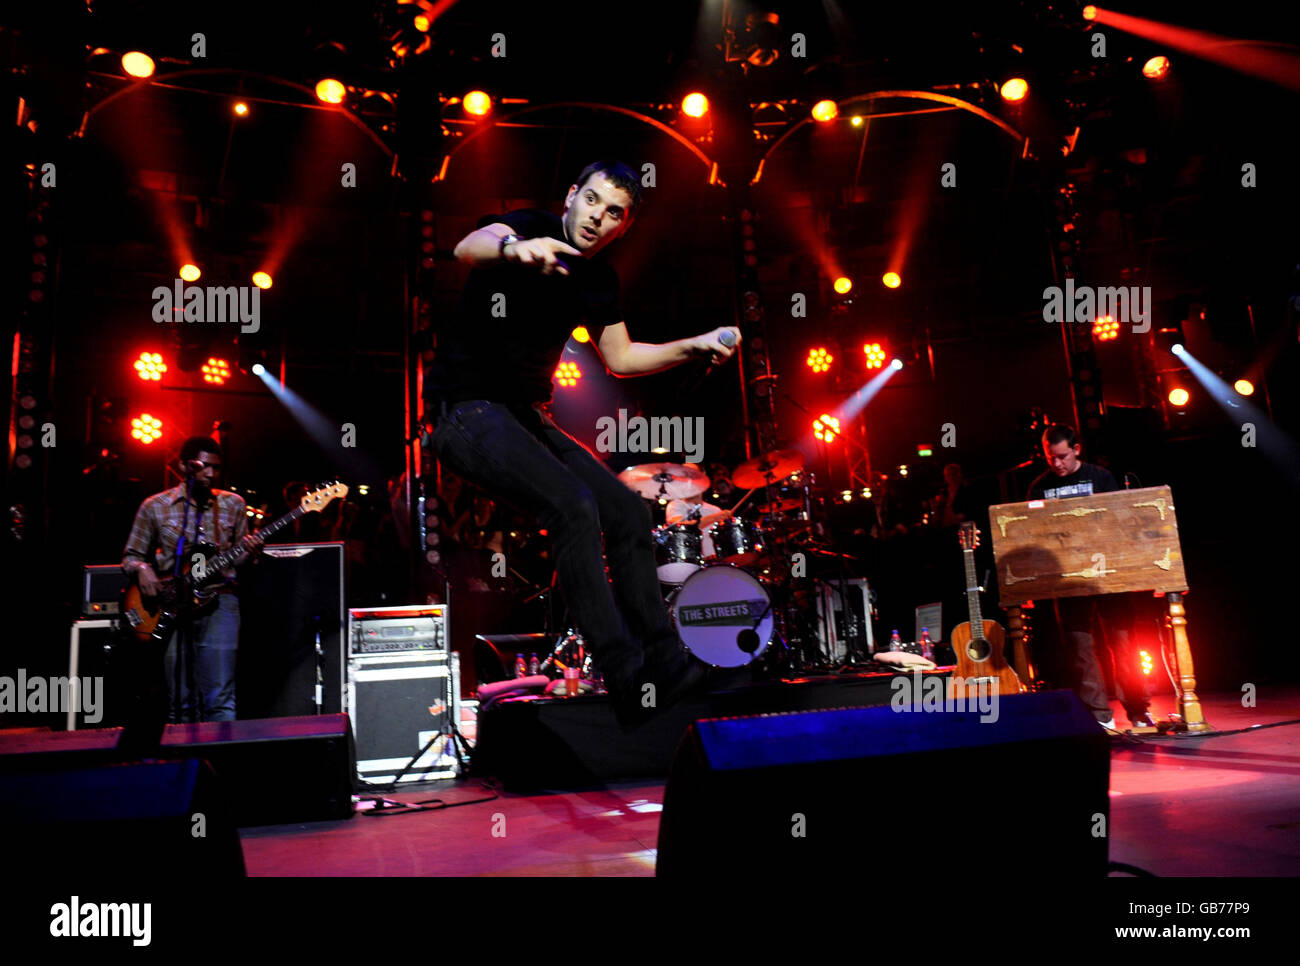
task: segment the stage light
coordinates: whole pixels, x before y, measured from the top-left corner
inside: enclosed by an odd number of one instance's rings
[[[845,276],[841,276],[834,279],[833,287],[835,292],[842,295],[847,294],[852,290],[852,280]]]
[[[822,373],[828,371],[835,358],[823,347],[818,347],[809,351],[806,361],[806,365],[816,373]]]
[[[1029,87],[1028,83],[1022,78],[1012,78],[1003,83],[1000,89],[1000,93],[1004,100],[1011,102],[1017,102],[1022,100],[1026,97]]]
[[[418,14],[413,19],[413,27],[422,33],[427,33],[431,25],[430,17],[424,14]]]
[[[1097,13],[1097,8],[1093,5],[1090,4],[1085,6],[1082,11],[1082,18],[1089,21],[1095,20]]]
[[[258,287],[265,290],[272,287],[273,281],[271,276],[267,273],[263,271],[257,271],[252,276],[252,282]]]
[[[1255,390],[1253,383],[1247,379],[1243,378],[1237,380],[1234,384],[1234,388],[1236,392],[1243,396],[1249,396],[1253,394]]]
[[[342,104],[346,94],[346,89],[342,82],[332,78],[326,78],[319,81],[315,87],[315,94],[321,102],[332,104]]]
[[[692,118],[701,118],[709,109],[709,100],[703,93],[693,92],[688,94],[682,99],[681,112]]]
[[[1190,398],[1190,394],[1186,389],[1180,388],[1176,388],[1168,393],[1168,400],[1173,406],[1181,408],[1187,404]]]
[[[917,449],[917,454],[919,458],[930,457],[933,455],[933,449],[930,445],[924,444],[918,444]]]
[[[557,384],[562,387],[569,388],[576,387],[578,380],[583,376],[577,364],[570,362],[561,362],[555,371],[554,375],[554,379]]]
[[[230,376],[230,366],[228,360],[222,358],[210,357],[201,368],[204,381],[216,385],[223,385]]]
[[[131,436],[143,444],[147,445],[160,438],[162,425],[161,421],[147,413],[142,413],[139,417],[133,418]]]
[[[853,494],[851,490],[845,490],[840,493],[842,501],[847,503],[852,501],[853,498]]]
[[[863,348],[865,356],[866,364],[866,369],[880,369],[884,366],[886,353],[880,342],[864,344]]]
[[[571,333],[573,339],[580,343],[590,343],[590,336],[589,332],[585,326],[577,326]]]
[[[896,358],[891,361],[891,366],[895,371],[900,370],[904,367],[904,363],[899,359]]]
[[[260,377],[266,372],[265,368],[260,362],[253,365],[251,370],[252,374]]]
[[[814,435],[816,439],[829,443],[836,439],[840,434],[840,423],[839,419],[828,414],[823,414],[813,421]]]
[[[1167,75],[1170,68],[1170,62],[1167,56],[1159,55],[1147,60],[1142,68],[1142,72],[1144,76],[1150,79],[1159,79]]]
[[[1173,354],[1177,355],[1181,355],[1185,349],[1181,343],[1175,343],[1171,346],[1170,350]]]
[[[814,119],[819,122],[828,122],[835,119],[838,115],[838,106],[836,102],[828,99],[824,99],[817,102],[812,109],[811,114]]]
[[[863,123],[863,119],[860,115],[856,115],[851,118],[851,122],[852,126],[857,127],[861,127]]]
[[[183,264],[178,272],[181,279],[187,282],[193,282],[198,280],[201,275],[201,271],[198,266],[191,263]]]
[[[462,103],[465,112],[475,116],[482,117],[489,113],[492,107],[492,99],[486,92],[479,90],[473,90],[464,95]]]
[[[248,114],[249,110],[248,105],[244,102],[241,101],[234,104],[233,109],[238,116],[244,116]]]
[[[1139,650],[1140,665],[1143,675],[1150,675],[1154,667],[1154,661],[1150,652],[1146,650]]]
[[[162,374],[168,369],[161,355],[157,353],[143,352],[134,363],[134,368],[139,378],[145,381],[160,381]]]
[[[138,51],[131,51],[122,55],[121,62],[123,69],[128,75],[138,78],[148,78],[155,72],[155,63],[149,55]]]
[[[908,476],[908,466],[904,464],[898,467],[899,476],[904,478]]]
[[[901,277],[898,273],[890,271],[885,273],[882,277],[882,283],[887,287],[893,289],[900,287],[901,283]]]
[[[1094,321],[1093,334],[1094,338],[1100,341],[1112,341],[1117,338],[1120,325],[1111,315],[1107,315]]]

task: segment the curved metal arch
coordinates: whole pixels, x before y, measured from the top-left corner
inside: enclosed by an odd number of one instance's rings
[[[999,118],[974,104],[951,95],[921,90],[887,90],[855,95],[836,102],[839,108],[856,103],[890,99],[913,99],[937,102],[952,108],[964,110],[992,123],[1023,144],[1027,137]],[[786,131],[769,147],[760,160],[759,170],[784,141],[805,125],[817,122],[812,117],[805,117]]]
[[[350,109],[341,105],[322,105],[318,103],[313,89],[297,82],[259,72],[232,68],[196,68],[169,73],[159,78],[145,78],[128,84],[97,103],[87,110],[78,134],[84,134],[90,118],[116,100],[140,91],[145,86],[176,89],[219,96],[233,96],[255,103],[269,103],[300,107],[311,110],[323,110],[341,113],[360,130],[391,160],[395,152]],[[193,77],[202,75],[236,76],[253,78],[293,89],[311,98],[311,103],[286,102],[250,95],[200,90],[164,82],[185,77]]]
[[[507,116],[493,119],[459,141],[444,157],[435,181],[445,180],[451,158],[460,150],[479,137],[498,126],[506,124],[512,120],[536,111],[560,108],[580,108],[598,111],[607,111],[633,118],[657,129],[682,145],[709,168],[710,184],[717,183],[717,163],[696,146],[693,142],[668,125],[642,113],[618,106],[595,102],[563,101],[559,102],[529,105],[514,111]]]

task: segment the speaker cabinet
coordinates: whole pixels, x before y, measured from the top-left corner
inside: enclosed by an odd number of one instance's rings
[[[884,706],[695,721],[680,744],[666,788],[658,845],[657,874],[678,877],[749,877],[751,882],[770,882],[785,873],[835,873],[852,877],[857,889],[895,888],[901,880],[936,883],[935,876],[959,873],[973,884],[989,877],[1033,882],[1106,876],[1110,740],[1073,692],[1060,691],[1001,697],[996,720],[983,720],[977,711],[901,711]]]
[[[344,587],[345,543],[322,543],[267,545],[257,561],[240,570],[240,647],[238,659],[236,708],[241,719],[339,713],[343,710],[345,627]]]
[[[241,827],[350,818],[356,754],[347,714],[326,715],[244,721],[167,725],[162,734],[162,753],[169,757],[193,757],[207,760],[228,790],[236,823]]]
[[[245,875],[242,847],[220,783],[210,766],[201,760],[139,762],[94,766],[79,765],[77,750],[68,744],[67,767],[55,771],[46,757],[39,768],[25,767],[35,762],[13,762],[21,756],[0,755],[0,819],[6,830],[6,866],[30,877],[67,881],[162,882],[206,882]]]

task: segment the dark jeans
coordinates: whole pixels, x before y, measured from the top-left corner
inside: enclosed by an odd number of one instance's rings
[[[215,608],[190,621],[179,624],[170,637],[164,659],[164,668],[170,700],[169,722],[217,721],[235,721],[236,658],[239,633],[239,604],[234,594],[218,594]],[[179,668],[177,658],[179,648],[185,648]]]
[[[660,594],[651,538],[652,521],[644,502],[579,443],[563,432],[550,418],[532,408],[475,400],[449,406],[437,423],[432,440],[440,460],[455,473],[535,515],[552,539],[557,573],[571,611],[588,644],[594,660],[612,683],[628,685],[648,654],[666,659],[678,641]]]
[[[1134,613],[1128,595],[1109,595],[1101,597],[1060,598],[1056,602],[1056,620],[1062,635],[1063,650],[1045,664],[1052,684],[1070,686],[1100,722],[1112,718],[1108,693],[1091,631],[1094,606],[1105,628],[1109,652],[1106,657],[1113,665],[1118,696],[1130,721],[1147,712],[1148,693],[1132,650],[1130,628]]]

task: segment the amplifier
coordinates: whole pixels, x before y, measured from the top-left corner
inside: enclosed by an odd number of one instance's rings
[[[455,652],[439,651],[353,655],[348,662],[347,710],[354,730],[357,776],[363,781],[380,784],[392,783],[397,772],[409,763],[436,736],[440,735],[402,777],[402,783],[456,777],[460,763],[449,735],[452,723],[459,725],[460,701],[459,658]]]
[[[348,615],[348,634],[350,653],[354,655],[447,650],[447,630],[448,608],[444,605],[409,605],[391,607],[350,609]]]
[[[119,614],[121,597],[131,578],[123,572],[120,564],[83,566],[83,576],[81,602],[81,613],[83,617],[93,618]]]
[[[831,659],[844,659],[848,653],[850,641],[856,642],[865,655],[875,651],[871,614],[870,590],[866,579],[854,578],[843,580],[818,580],[817,617],[819,632]]]

